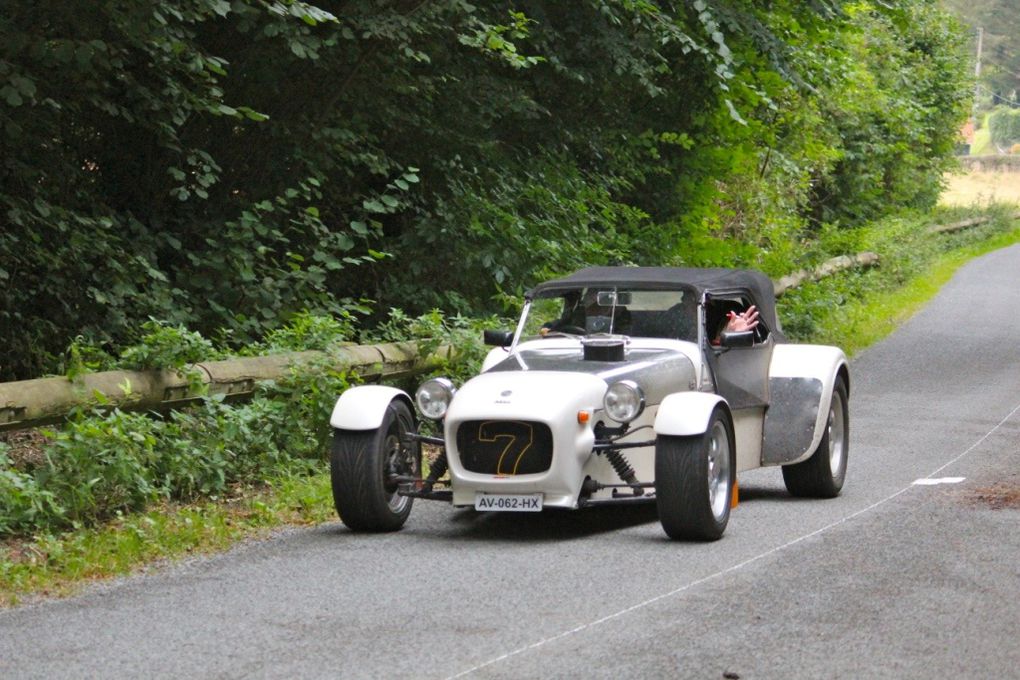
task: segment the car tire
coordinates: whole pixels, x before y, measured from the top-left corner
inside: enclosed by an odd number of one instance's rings
[[[831,498],[838,496],[842,488],[846,474],[849,442],[848,394],[843,377],[838,377],[833,388],[825,430],[817,448],[806,461],[782,467],[785,485],[790,494],[798,497]]]
[[[334,505],[341,520],[350,530],[366,532],[386,532],[398,530],[405,524],[411,510],[414,499],[397,494],[397,484],[385,480],[393,473],[403,476],[420,477],[421,463],[420,445],[416,442],[406,444],[402,442],[404,434],[414,431],[414,418],[407,404],[400,400],[394,400],[388,406],[381,425],[378,429],[367,431],[335,430],[332,443],[330,472]]]
[[[659,436],[656,440],[655,471],[656,502],[661,525],[669,538],[678,539],[712,541],[722,537],[729,519],[736,466],[733,429],[729,414],[724,407],[716,407],[711,416],[706,433],[696,436]]]

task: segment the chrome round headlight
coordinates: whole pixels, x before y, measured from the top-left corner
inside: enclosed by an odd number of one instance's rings
[[[456,391],[452,382],[445,378],[435,378],[427,381],[418,388],[415,397],[418,408],[424,417],[434,420],[440,420],[444,418],[452,398]]]
[[[606,413],[612,420],[622,423],[628,423],[635,419],[643,412],[645,405],[645,397],[640,387],[633,380],[621,380],[609,386],[604,397],[603,405]]]

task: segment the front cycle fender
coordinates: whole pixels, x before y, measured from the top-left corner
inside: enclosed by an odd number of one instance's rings
[[[717,405],[722,404],[728,413],[729,408],[724,398],[716,394],[700,392],[680,392],[668,395],[660,404],[654,424],[654,430],[657,435],[678,436],[688,436],[701,435],[707,431],[711,417]]]
[[[357,431],[374,430],[381,426],[388,407],[396,399],[404,401],[413,414],[413,402],[408,394],[402,390],[393,387],[380,385],[364,385],[351,388],[342,393],[335,404],[330,419],[330,425],[335,429]]]

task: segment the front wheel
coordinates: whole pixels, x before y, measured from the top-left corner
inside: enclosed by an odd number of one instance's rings
[[[396,531],[402,527],[410,513],[413,499],[397,494],[396,476],[420,478],[421,453],[418,442],[404,442],[404,435],[414,430],[414,421],[410,409],[403,401],[395,400],[388,406],[381,425],[378,429],[366,431],[335,430],[331,452],[331,479],[334,504],[342,522],[353,531],[378,532]]]
[[[839,495],[845,479],[847,465],[849,438],[848,396],[845,383],[840,376],[835,383],[824,433],[817,448],[810,458],[800,463],[782,467],[785,484],[791,495],[800,497],[833,498]]]
[[[655,469],[655,483],[658,511],[661,524],[667,535],[674,539],[715,540],[721,538],[728,523],[736,467],[732,425],[727,410],[718,406],[711,416],[707,431],[699,436],[659,436],[656,440]]]

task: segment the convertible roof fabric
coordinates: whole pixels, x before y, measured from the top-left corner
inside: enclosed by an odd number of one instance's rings
[[[593,267],[582,269],[568,276],[538,284],[528,294],[528,298],[545,297],[565,291],[604,286],[614,286],[644,289],[673,290],[694,290],[699,297],[704,293],[711,295],[746,291],[753,298],[766,325],[773,330],[779,329],[776,312],[774,287],[771,280],[760,271],[718,268],[640,267],[615,267]]]

